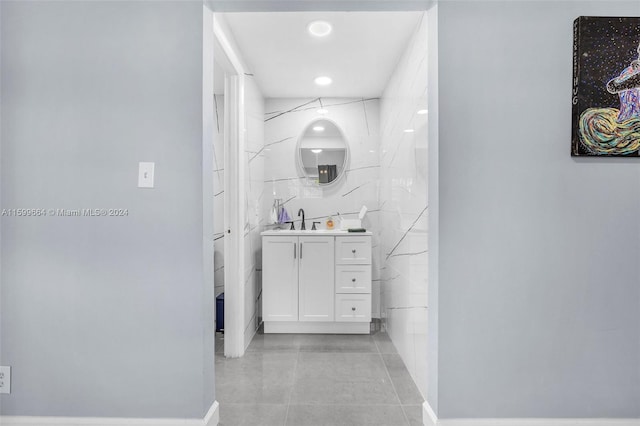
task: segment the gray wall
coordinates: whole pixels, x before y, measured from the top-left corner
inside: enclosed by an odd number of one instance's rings
[[[439,347],[439,417],[640,417],[640,203],[638,159],[575,159],[570,157],[572,53],[572,21],[580,15],[640,16],[640,1],[593,2],[573,1],[443,1],[439,6],[439,180],[440,184]]]
[[[202,417],[213,401],[213,281],[204,286],[203,276],[213,277],[203,257],[203,233],[213,231],[202,224],[211,203],[203,203],[203,169],[212,165],[203,159],[203,8],[198,2],[2,2],[1,32],[2,72],[2,165],[1,187],[3,208],[125,208],[130,212],[127,217],[50,217],[28,218],[2,217],[1,323],[2,365],[12,365],[12,394],[1,396],[2,415],[120,416],[125,417]],[[156,189],[137,189],[138,161],[156,161]]]

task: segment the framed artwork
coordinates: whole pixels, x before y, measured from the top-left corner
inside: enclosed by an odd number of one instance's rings
[[[572,135],[571,152],[572,156],[640,156],[640,17],[579,17],[574,21],[573,34],[573,60]]]

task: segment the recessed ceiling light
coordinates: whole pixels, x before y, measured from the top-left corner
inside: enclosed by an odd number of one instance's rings
[[[428,114],[428,110],[426,109],[422,109],[417,111],[417,114],[421,115]]]
[[[326,129],[322,126],[315,126],[314,125],[313,130],[317,132],[321,132],[325,130]]]
[[[318,108],[317,113],[323,115],[328,113],[328,111],[329,110],[321,108],[323,109],[319,109]]]
[[[413,133],[414,131],[414,129],[405,129],[404,132],[407,133]]]
[[[322,86],[330,85],[332,83],[332,79],[330,77],[324,76],[320,76],[314,79],[315,84]]]
[[[312,151],[311,149],[312,153],[318,154],[318,153],[322,152],[322,149],[312,149]]]
[[[332,27],[330,23],[325,21],[317,20],[319,21],[314,21],[309,24],[307,28],[310,34],[317,37],[322,37],[326,36],[331,33]]]

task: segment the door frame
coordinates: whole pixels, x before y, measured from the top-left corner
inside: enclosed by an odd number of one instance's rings
[[[225,71],[224,156],[224,256],[225,266],[224,270],[225,290],[224,315],[225,333],[224,356],[233,358],[243,356],[245,351],[244,340],[244,230],[245,208],[244,191],[240,190],[244,182],[245,171],[244,160],[245,139],[244,132],[245,122],[244,87],[245,70],[243,65],[233,48],[232,42],[228,36],[229,32],[223,20],[214,13],[213,18],[214,45],[215,59]]]

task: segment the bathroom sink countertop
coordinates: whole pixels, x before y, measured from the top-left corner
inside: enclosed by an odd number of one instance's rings
[[[346,230],[328,230],[324,229],[318,230],[294,230],[283,229],[279,230],[272,230],[264,231],[260,234],[263,236],[288,236],[311,235],[340,236],[350,235],[351,236],[368,236],[372,235],[372,231],[360,232],[349,232]]]

